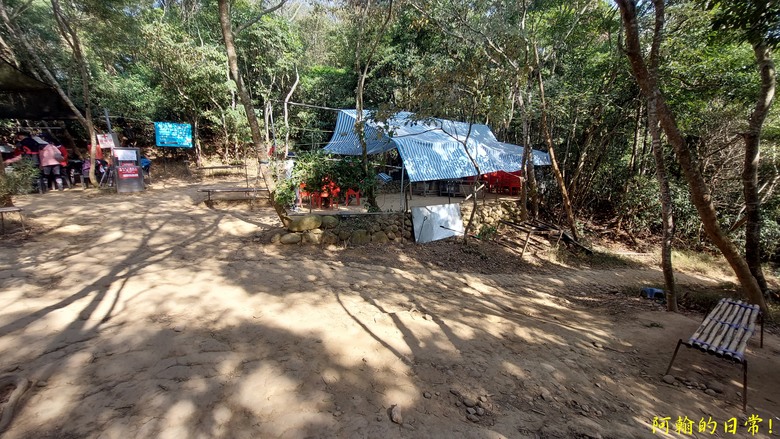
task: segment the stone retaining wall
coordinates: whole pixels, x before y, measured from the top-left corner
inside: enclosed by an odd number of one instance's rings
[[[516,221],[520,218],[520,208],[515,201],[498,201],[487,203],[483,206],[482,202],[479,202],[471,230],[473,234],[479,234],[483,227],[497,229],[501,220]],[[471,202],[467,202],[461,205],[461,209],[464,226],[467,222],[471,213],[473,206]]]
[[[332,244],[347,243],[355,245],[361,245],[371,243],[380,243],[401,242],[403,237],[407,240],[412,239],[412,229],[411,214],[394,213],[353,216],[317,215],[295,216],[288,228],[288,233],[273,235],[272,243],[289,244],[307,243],[312,244]]]
[[[287,233],[279,233],[273,236],[272,243],[285,244],[333,244],[346,243],[354,245],[361,245],[371,243],[389,243],[412,239],[412,227],[411,214],[395,213],[347,216],[335,215],[312,215],[294,216]],[[485,204],[479,203],[472,230],[474,234],[479,234],[483,227],[498,228],[500,220],[516,220],[519,216],[520,210],[514,201],[502,201]],[[465,225],[469,217],[473,206],[468,202],[461,205],[462,216]]]

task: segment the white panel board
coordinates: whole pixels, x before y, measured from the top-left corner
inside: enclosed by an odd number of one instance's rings
[[[416,207],[412,207],[412,219],[415,239],[419,243],[425,243],[447,238],[453,236],[463,236],[464,228],[459,204],[444,204]]]

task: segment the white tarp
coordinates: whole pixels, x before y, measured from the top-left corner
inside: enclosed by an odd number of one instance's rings
[[[435,205],[416,207],[411,207],[414,235],[417,243],[424,243],[444,239],[453,236],[462,236],[464,232],[464,227],[461,215],[459,204],[446,204],[442,205]]]

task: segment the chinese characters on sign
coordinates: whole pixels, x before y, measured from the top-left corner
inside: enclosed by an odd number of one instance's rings
[[[115,144],[113,136],[110,134],[100,134],[96,135],[99,145],[101,149],[112,149],[119,146]]]
[[[721,431],[725,434],[730,435],[736,435],[740,431],[754,436],[760,432],[764,431],[771,435],[773,432],[773,425],[771,417],[765,421],[756,414],[751,414],[741,426],[735,417],[723,421],[720,425],[710,415],[706,418],[702,418],[697,422],[688,418],[687,416],[682,417],[678,416],[674,422],[671,417],[654,417],[652,421],[652,433],[662,432],[667,434],[671,431],[675,433],[686,435],[694,435],[694,433],[703,433],[713,435],[719,434]]]
[[[192,148],[192,128],[190,124],[186,124],[166,122],[154,122],[156,145],[160,147]]]
[[[117,174],[119,179],[124,179],[139,178],[138,166],[117,166]]]

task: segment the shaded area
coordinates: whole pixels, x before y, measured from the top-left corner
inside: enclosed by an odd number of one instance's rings
[[[697,390],[668,386],[659,379],[678,337],[690,334],[698,319],[658,312],[658,304],[622,294],[633,286],[661,278],[657,270],[624,267],[577,269],[526,261],[481,275],[466,264],[454,265],[459,257],[481,260],[479,253],[452,254],[456,247],[436,246],[439,258],[453,257],[453,264],[443,267],[427,260],[431,253],[372,247],[341,251],[302,247],[293,250],[254,241],[259,229],[271,228],[273,212],[252,211],[240,214],[206,208],[193,199],[195,188],[179,187],[137,195],[78,197],[82,192],[20,198],[36,227],[32,239],[11,247],[2,244],[0,278],[0,367],[36,381],[6,437],[426,437],[545,437],[658,437],[649,430],[653,416],[700,416],[703,412],[723,421],[738,407],[739,374],[714,361],[680,355],[679,361],[696,380],[713,379],[723,383],[724,394],[714,399]],[[750,347],[752,379],[764,386],[751,389],[750,408],[765,418],[776,412],[778,338],[769,336],[763,351]],[[465,419],[464,399],[483,398],[484,414],[476,423]],[[403,412],[404,426],[390,422],[387,411],[393,404]]]
[[[0,119],[18,119],[49,120],[76,119],[76,117],[54,88],[26,74],[4,60],[0,60]]]

